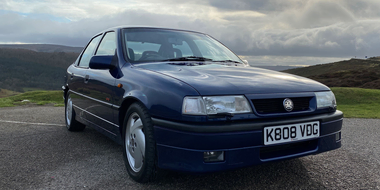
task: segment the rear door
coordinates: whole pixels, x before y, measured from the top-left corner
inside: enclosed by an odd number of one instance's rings
[[[89,69],[89,62],[92,56],[96,49],[98,43],[102,35],[98,35],[93,38],[88,44],[85,49],[80,56],[78,63],[76,63],[75,68],[69,71],[70,78],[69,87],[74,109],[79,116],[83,118],[86,118],[86,114],[84,111],[89,103],[87,98],[86,98],[85,94],[87,94],[87,85],[86,87],[87,80],[86,76]]]

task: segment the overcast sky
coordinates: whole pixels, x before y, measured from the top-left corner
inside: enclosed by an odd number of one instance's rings
[[[206,33],[218,39],[243,58],[247,59],[254,65],[264,64],[271,65],[306,65],[330,62],[355,57],[361,58],[380,55],[380,0],[112,0],[0,0],[0,43],[44,43],[83,47],[94,34],[107,28],[120,25],[145,25],[194,30]]]

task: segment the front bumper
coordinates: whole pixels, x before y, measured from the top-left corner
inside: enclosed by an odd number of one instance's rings
[[[179,171],[200,173],[226,170],[250,166],[264,163],[272,161],[299,157],[312,154],[316,154],[335,149],[341,147],[341,140],[336,136],[340,134],[343,121],[343,113],[337,110],[336,112],[305,117],[278,120],[264,121],[260,121],[245,123],[232,123],[216,125],[193,125],[161,120],[153,118],[157,146],[158,164],[160,168]],[[306,122],[313,121],[320,120],[320,137],[308,140],[291,143],[278,144],[270,146],[265,146],[263,140],[263,128],[267,126],[272,126]],[[205,163],[203,157],[205,151],[224,151],[224,161],[220,162]]]

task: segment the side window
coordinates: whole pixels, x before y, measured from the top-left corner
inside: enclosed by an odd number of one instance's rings
[[[98,37],[93,38],[84,51],[81,57],[79,64],[80,67],[88,67],[89,65],[90,60],[98,42],[101,36],[102,35],[96,36]]]
[[[116,39],[115,32],[109,32],[107,33],[106,33],[99,46],[98,51],[97,49],[96,55],[113,55],[115,54],[116,44]]]

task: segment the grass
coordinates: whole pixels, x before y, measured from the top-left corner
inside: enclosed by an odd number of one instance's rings
[[[338,109],[344,112],[344,117],[349,118],[375,118],[380,119],[380,90],[376,89],[349,88],[341,87],[334,87],[331,88],[335,95],[337,100]]]
[[[55,106],[64,106],[62,95],[62,91],[29,91],[31,92],[27,92],[20,94],[19,94],[12,96],[0,98],[0,107],[11,107],[28,104],[31,103],[39,105],[53,104]]]
[[[11,96],[18,94],[20,93],[13,91],[4,89],[0,89],[0,98]]]
[[[44,89],[36,88],[23,88],[24,93],[25,92],[34,91],[41,91]]]
[[[337,100],[338,109],[344,112],[344,117],[353,118],[380,118],[380,90],[374,89],[351,88],[341,87],[333,87],[331,88],[335,95]],[[62,91],[33,91],[2,98],[0,98],[0,107],[10,107],[32,103],[39,105],[53,104],[55,106],[64,106],[62,96]],[[23,100],[30,100],[25,102],[22,102]]]

